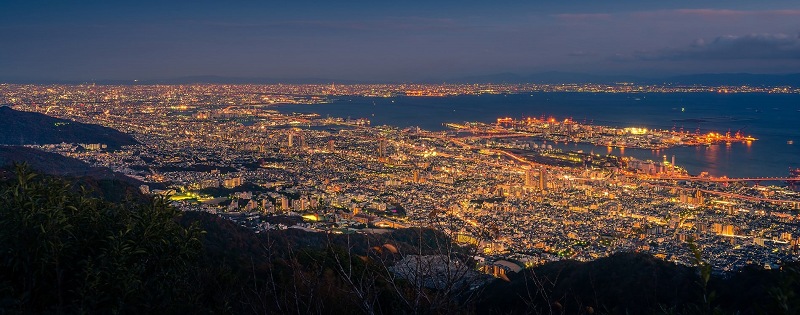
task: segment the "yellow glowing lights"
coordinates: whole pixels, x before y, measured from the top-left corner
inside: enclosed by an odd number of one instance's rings
[[[647,133],[649,129],[645,128],[629,127],[628,128],[624,128],[625,132],[636,135],[642,135]]]
[[[319,217],[315,214],[305,214],[307,215],[303,215],[302,218],[309,221],[319,221]]]
[[[430,150],[432,151],[427,151],[422,154],[422,156],[427,158],[428,157],[434,157],[438,155],[436,151]]]

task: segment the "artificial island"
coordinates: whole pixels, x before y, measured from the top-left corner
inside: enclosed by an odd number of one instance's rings
[[[750,263],[770,268],[797,259],[800,237],[794,228],[800,219],[800,196],[790,188],[799,178],[744,179],[690,175],[673,161],[642,161],[624,157],[555,150],[547,142],[576,142],[607,146],[660,149],[676,146],[757,141],[752,136],[717,132],[701,134],[674,130],[649,129],[645,126],[622,128],[581,123],[572,120],[529,117],[447,125],[451,130],[439,131],[371,125],[367,118],[349,119],[308,114],[280,113],[274,104],[322,104],[335,95],[389,96],[401,93],[411,96],[443,96],[476,93],[506,93],[563,90],[612,92],[694,90],[720,92],[797,93],[789,88],[621,86],[419,85],[216,85],[68,86],[0,85],[1,102],[18,111],[29,111],[109,127],[132,135],[140,143],[111,150],[103,143],[36,144],[27,146],[83,160],[143,181],[142,193],[167,195],[180,210],[212,212],[260,232],[273,229],[295,229],[323,233],[378,233],[401,227],[431,227],[453,235],[458,242],[479,247],[483,270],[493,274],[567,258],[585,261],[623,251],[644,251],[668,261],[690,265],[693,258],[686,242],[697,244],[717,272],[732,271]],[[747,185],[752,182],[789,182],[789,186]],[[498,263],[512,261],[518,266]]]

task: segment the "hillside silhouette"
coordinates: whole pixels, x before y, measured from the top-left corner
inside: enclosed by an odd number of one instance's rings
[[[0,144],[10,145],[43,144],[76,143],[98,143],[107,145],[109,149],[114,150],[126,145],[139,144],[132,136],[107,127],[57,118],[34,112],[17,111],[8,106],[0,106]]]
[[[347,314],[796,314],[800,305],[800,275],[797,264],[786,264],[779,270],[765,270],[753,267],[725,276],[713,276],[704,284],[701,269],[669,263],[641,253],[621,253],[589,262],[560,261],[509,274],[507,281],[482,277],[466,286],[425,286],[426,279],[400,276],[392,270],[405,258],[433,256],[471,266],[472,249],[454,246],[446,234],[427,228],[402,229],[383,234],[343,234],[313,233],[293,228],[256,233],[233,222],[208,213],[177,211],[165,199],[142,196],[113,201],[91,191],[98,189],[69,178],[32,173],[27,167],[16,165],[10,175],[0,179],[0,289],[0,314],[60,313],[126,313]],[[106,187],[121,196],[133,185],[119,182]],[[467,274],[457,274],[446,283],[462,283]]]

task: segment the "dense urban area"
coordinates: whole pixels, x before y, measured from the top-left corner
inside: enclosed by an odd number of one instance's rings
[[[673,160],[650,161],[553,149],[547,142],[580,142],[598,145],[655,149],[726,142],[753,142],[759,135],[701,134],[679,131],[613,127],[534,117],[524,120],[499,117],[496,121],[449,124],[450,130],[438,131],[372,125],[367,118],[350,119],[278,112],[281,104],[325,104],[334,96],[355,95],[372,97],[421,96],[429,97],[494,93],[570,92],[636,93],[641,92],[800,93],[796,88],[673,86],[644,86],[631,84],[541,85],[153,85],[0,85],[0,103],[21,110],[105,126],[133,135],[140,144],[112,150],[103,143],[67,143],[30,146],[106,167],[146,183],[140,187],[142,193],[167,195],[180,210],[211,212],[262,233],[271,229],[298,229],[322,233],[382,233],[402,227],[432,227],[452,236],[458,243],[477,245],[481,271],[495,275],[562,259],[587,261],[619,252],[645,252],[678,264],[693,265],[696,260],[686,242],[695,243],[718,274],[754,264],[773,269],[783,262],[798,260],[800,196],[791,189],[798,181],[797,177],[758,179],[715,178],[704,174],[688,174]],[[295,217],[294,226],[269,220],[276,216]]]

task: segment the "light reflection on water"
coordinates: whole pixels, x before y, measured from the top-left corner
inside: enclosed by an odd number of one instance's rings
[[[725,144],[719,144],[707,146],[680,147],[656,150],[615,147],[606,146],[604,150],[602,146],[596,146],[591,144],[573,143],[559,143],[547,142],[555,149],[560,149],[566,151],[581,151],[592,154],[599,153],[618,156],[627,156],[642,160],[650,160],[660,162],[667,161],[671,162],[674,155],[676,164],[684,168],[691,174],[698,174],[702,172],[707,172],[713,176],[731,176],[725,173],[729,169],[747,168],[747,164],[741,164],[752,158],[751,146],[739,143]],[[775,176],[785,176],[789,174],[785,172],[772,175]],[[532,143],[542,144],[541,140]],[[760,176],[770,176],[754,173]]]
[[[472,121],[493,122],[498,117],[511,117],[515,118],[549,116],[614,127],[642,127],[693,131],[742,132],[746,135],[752,135],[760,140],[750,143],[719,144],[714,146],[679,147],[662,150],[647,150],[596,147],[590,144],[547,143],[558,148],[605,154],[632,156],[639,159],[662,160],[664,155],[676,155],[676,163],[694,175],[705,171],[711,175],[735,177],[787,176],[789,167],[800,167],[800,145],[790,145],[787,140],[800,140],[800,95],[770,94],[662,93],[637,94],[547,93],[535,93],[522,95],[491,95],[436,98],[413,98],[409,97],[379,98],[354,97],[320,105],[291,105],[276,107],[280,112],[315,112],[323,116],[346,117],[368,117],[374,125],[386,124],[400,127],[417,126],[429,130],[444,130],[442,123]]]

